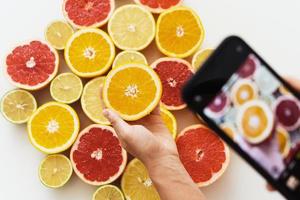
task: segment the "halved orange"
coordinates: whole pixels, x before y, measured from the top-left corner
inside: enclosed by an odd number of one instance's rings
[[[242,79],[235,83],[232,88],[231,96],[233,103],[237,106],[239,106],[243,104],[248,101],[256,99],[258,96],[258,91],[257,87],[254,83],[254,82],[248,79]]]
[[[158,104],[162,94],[162,86],[159,78],[157,74],[150,67],[140,64],[130,64],[121,66],[110,71],[107,76],[103,88],[103,99],[106,106],[111,109],[115,111],[124,119],[129,121],[133,121],[141,118],[149,114],[156,106]]]
[[[157,22],[156,35],[156,43],[160,51],[164,54],[171,57],[175,57],[182,58],[187,57],[191,55],[199,48],[203,41],[205,33],[204,29],[199,17],[192,9],[186,7],[180,6],[182,7],[177,7],[167,10],[160,15]]]

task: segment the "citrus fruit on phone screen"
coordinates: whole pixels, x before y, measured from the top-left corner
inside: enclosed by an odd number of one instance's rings
[[[231,124],[229,123],[223,123],[222,125],[221,123],[221,128],[230,138],[234,140],[234,139],[236,135],[235,127]]]
[[[155,22],[153,17],[151,13],[143,7],[141,6],[129,4],[118,8],[114,13],[110,19],[108,25],[108,31],[112,39],[117,47],[123,50],[141,50],[147,47],[151,42],[154,38],[155,34]]]
[[[257,69],[254,75],[254,79],[261,93],[266,95],[270,96],[277,90],[278,90],[281,84],[277,78],[265,67],[263,67],[263,66]]]
[[[5,94],[1,101],[1,111],[4,117],[9,121],[13,123],[19,124],[27,122],[37,107],[37,104],[35,99],[33,95],[27,91],[23,90],[12,90]]]
[[[121,52],[116,56],[112,66],[113,68],[124,65],[128,64],[132,64],[132,63],[148,65],[148,63],[146,57],[141,53],[137,51],[133,51],[127,50],[128,51],[123,51]]]
[[[77,75],[81,77],[93,77],[105,73],[110,67],[113,61],[115,54],[115,48],[109,36],[103,31],[99,29],[83,29],[78,31],[68,40],[66,48],[64,53],[66,62],[69,68]]]
[[[185,7],[174,7],[176,8],[169,9],[162,13],[160,15],[157,21],[156,36],[156,43],[160,51],[164,54],[171,57],[177,57],[182,58],[187,57],[193,54],[199,48],[203,41],[205,33],[202,24],[198,15],[194,11],[189,8]]]
[[[291,142],[289,133],[284,129],[282,127],[278,126],[276,129],[277,139],[279,147],[279,150],[283,157],[287,157],[289,153],[291,146]]]
[[[41,88],[45,86],[53,79],[56,74],[58,70],[59,57],[55,49],[47,44],[40,41],[31,41],[31,42],[15,47],[12,51],[6,58],[6,71],[11,82],[17,87],[29,90],[36,90]]]
[[[81,180],[89,184],[94,185],[102,185],[110,183],[116,180],[120,176],[124,169],[126,164],[127,159],[127,155],[126,151],[122,148],[119,140],[113,128],[109,126],[101,125],[94,124],[89,126],[80,132],[78,137],[71,150],[70,156],[73,167],[75,172]]]
[[[56,49],[60,50],[64,49],[68,39],[69,39],[74,32],[74,31],[71,26],[67,23],[63,21],[55,21],[48,25],[48,26],[46,29],[45,34],[45,38],[49,44],[50,44]]]
[[[238,71],[238,75],[242,78],[247,78],[252,76],[256,70],[257,66],[259,63],[259,62],[256,57],[253,56],[255,55],[249,55],[245,62],[243,64],[239,69]]]
[[[194,70],[196,70],[200,69],[203,64],[212,53],[213,51],[213,49],[203,49],[205,50],[201,50],[195,53],[192,59],[192,68],[193,66]]]
[[[124,198],[123,194],[119,188],[113,185],[104,185],[97,189],[97,190],[94,194],[92,200],[124,200]]]
[[[135,200],[160,200],[160,199],[159,195],[154,186],[149,176],[148,172],[146,168],[143,164],[142,162],[135,158],[131,161],[130,161],[125,170],[121,180],[121,187],[126,199]]]
[[[71,163],[69,159],[65,156],[61,154],[55,154],[47,156],[45,159],[44,158],[40,164],[39,169],[39,177],[42,183],[46,186],[52,188],[57,188],[61,187],[67,183],[71,176],[73,171]]]
[[[231,94],[233,102],[236,106],[239,106],[243,104],[248,101],[255,99],[258,97],[258,91],[257,87],[254,82],[248,79],[243,79],[238,81],[233,85]]]
[[[177,124],[176,119],[172,113],[166,109],[161,106],[161,108],[160,106],[161,116],[168,129],[172,135],[172,136],[175,140],[177,133]]]
[[[149,114],[158,104],[161,97],[162,92],[162,88],[160,80],[154,70],[147,66],[138,64],[131,64],[123,66],[114,69],[109,72],[106,78],[103,88],[103,99],[105,104],[108,108],[112,109],[118,113],[122,118],[129,121],[133,121],[141,118]]]
[[[29,138],[32,145],[41,151],[48,154],[52,154],[61,152],[67,149],[72,145],[76,138],[78,134],[79,130],[79,120],[77,115],[74,109],[68,105],[56,102],[49,102],[39,107],[33,114],[29,120],[27,125]]]
[[[183,0],[134,0],[137,4],[142,5],[148,9],[150,11],[154,13],[160,13],[170,8],[175,6],[180,5]]]
[[[285,96],[282,96],[278,98],[274,104],[274,110],[276,117],[277,120],[280,125],[288,131],[292,131],[295,130],[300,127],[300,105],[299,101],[295,98],[289,95]]]
[[[151,66],[155,71],[158,75],[162,83],[163,88],[163,92],[161,101],[165,107],[169,110],[179,110],[185,108],[186,106],[181,97],[181,91],[183,86],[186,82],[193,74],[193,70],[190,64],[186,61],[182,59],[173,58],[169,58],[160,58],[154,62]]]
[[[218,118],[224,115],[229,108],[230,100],[227,93],[223,92],[220,92],[213,100],[208,106],[206,110],[206,112],[210,117],[214,118]]]
[[[80,98],[82,91],[83,87],[81,79],[74,74],[72,73],[62,73],[55,77],[51,83],[50,88],[50,92],[53,99],[59,102],[66,103],[68,104],[76,101]]]
[[[102,77],[98,77],[91,80],[85,85],[82,95],[81,100],[81,105],[84,112],[90,120],[91,120],[95,123],[97,123],[105,125],[109,125],[111,123],[105,118],[107,117],[104,117],[102,112],[104,107],[104,103],[102,98],[102,94],[103,86],[105,78],[103,75]]]
[[[176,143],[180,159],[184,166],[187,171],[195,183],[197,183],[199,187],[207,186],[211,184],[217,180],[225,171],[229,163],[230,156],[229,149],[225,143],[211,130],[203,125],[192,125],[184,129],[178,136],[176,140]]]
[[[244,136],[247,141],[253,144],[261,143],[262,142],[268,138],[272,132],[274,124],[274,118],[273,113],[270,107],[264,102],[260,100],[253,100],[245,103],[239,108],[237,116],[237,126],[240,133]]]
[[[106,23],[113,12],[115,7],[115,0],[64,0],[63,5],[63,13],[68,22],[73,26],[77,28],[95,27],[99,27],[105,24]]]

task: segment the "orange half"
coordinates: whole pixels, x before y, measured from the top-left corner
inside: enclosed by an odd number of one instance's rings
[[[231,95],[233,103],[237,106],[239,106],[243,104],[248,101],[256,99],[258,96],[258,90],[256,85],[250,80],[244,79],[235,83],[232,89]]]

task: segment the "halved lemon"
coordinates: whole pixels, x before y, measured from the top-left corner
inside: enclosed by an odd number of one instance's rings
[[[69,159],[65,156],[61,154],[55,154],[53,155],[49,155],[45,158],[44,158],[40,164],[39,169],[39,177],[41,182],[46,186],[52,188],[57,188],[61,187],[67,183],[71,176],[73,171],[71,163]]]
[[[204,49],[199,51],[195,53],[192,59],[192,68],[193,66],[194,70],[196,70],[200,69],[202,65],[211,54],[213,51],[213,49],[207,48],[209,49]]]
[[[31,117],[28,122],[27,126],[29,139],[33,146],[37,149],[47,154],[53,154],[61,152],[69,148],[74,142],[78,134],[79,130],[79,120],[77,114],[73,108],[68,105],[62,103],[54,102],[50,102],[43,105],[36,110]]]
[[[115,48],[109,36],[103,31],[99,29],[93,28],[88,28],[86,29],[82,29],[78,31],[68,40],[64,54],[66,62],[68,66],[72,71],[72,72],[81,77],[92,77],[100,75],[105,73],[110,67],[113,61],[115,54]]]
[[[72,73],[63,73],[59,75],[51,82],[50,89],[50,93],[53,99],[59,102],[70,104],[76,101],[80,98],[82,91],[83,87],[81,79],[79,77]]]
[[[130,4],[118,8],[113,14],[108,23],[108,31],[112,39],[117,47],[123,50],[141,50],[147,47],[155,37],[155,21],[150,11],[143,7],[138,5]]]
[[[12,90],[5,94],[1,101],[1,111],[4,117],[9,121],[13,123],[19,124],[27,122],[32,114],[34,113],[37,107],[37,104],[35,99],[33,95],[27,91],[23,90]]]
[[[257,98],[258,96],[258,89],[255,83],[252,81],[248,79],[241,79],[233,85],[232,89],[231,96],[233,103],[237,106],[239,106],[245,103],[245,102],[253,100]]]
[[[66,22],[57,20],[58,21],[54,21],[47,26],[45,33],[45,38],[48,43],[56,49],[60,50],[64,49],[69,38],[71,37],[74,32],[74,31],[71,26],[67,23]]]
[[[276,135],[278,143],[279,150],[283,157],[287,157],[289,153],[291,146],[291,142],[289,134],[286,130],[279,126],[276,129],[276,131],[277,135]]]
[[[247,141],[253,144],[257,144],[262,142],[269,137],[272,132],[272,131],[274,124],[274,118],[273,113],[271,109],[264,101],[258,100],[253,100],[245,103],[239,108],[237,116],[237,123],[238,131],[244,136]]]
[[[176,7],[167,10],[160,15],[157,22],[156,35],[156,43],[160,51],[164,54],[171,57],[175,57],[182,58],[187,57],[193,54],[199,48],[203,41],[205,34],[204,29],[199,17],[192,9],[186,7],[180,6],[182,7]]]
[[[159,102],[162,94],[162,86],[160,80],[158,76],[154,71],[154,70],[147,66],[139,64],[129,64],[114,69],[109,72],[106,78],[103,88],[103,99],[105,104],[108,108],[112,109],[118,113],[122,118],[129,121],[133,121],[141,118],[149,114],[156,106]]]
[[[126,199],[135,200],[160,200],[160,199],[159,195],[154,186],[150,178],[147,170],[143,163],[137,159],[133,159],[127,166],[121,180],[121,187]]]
[[[112,68],[118,67],[123,65],[135,63],[140,64],[148,65],[148,63],[146,57],[141,53],[137,51],[126,50],[121,52],[116,56],[112,66]]]
[[[172,113],[166,109],[161,106],[161,108],[160,106],[161,116],[164,122],[172,135],[173,138],[175,139],[177,135],[177,124],[176,119]]]
[[[124,200],[124,196],[120,189],[117,187],[113,185],[104,185],[97,189],[97,190],[93,195],[93,200]]]
[[[101,95],[105,78],[103,75],[102,77],[98,77],[91,80],[85,85],[81,99],[81,105],[84,112],[90,120],[94,121],[93,122],[105,125],[109,125],[111,123],[103,116],[102,112],[104,107],[104,103],[102,97],[101,99]]]

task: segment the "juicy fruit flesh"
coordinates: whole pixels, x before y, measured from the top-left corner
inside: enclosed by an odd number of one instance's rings
[[[234,101],[235,104],[239,106],[247,102],[256,98],[257,96],[257,92],[254,87],[255,87],[253,83],[251,81],[245,80],[247,81],[242,80],[242,81],[236,83],[233,87],[232,93]]]
[[[111,2],[111,0],[66,0],[65,6],[64,8],[67,13],[68,18],[72,21],[75,25],[88,27],[102,22],[106,20],[110,13],[112,9]]]
[[[171,7],[179,4],[181,0],[166,0],[168,1],[164,0],[139,0],[141,4],[145,5],[153,9],[160,9],[158,8],[165,9],[169,9]]]
[[[280,129],[277,129],[277,137],[278,145],[280,153],[284,154],[283,155],[288,153],[284,152],[286,151],[286,148],[288,148],[289,144],[290,143],[288,134],[290,134],[284,130]]]
[[[254,60],[253,61],[252,57],[248,57],[244,64],[242,66],[238,71],[239,76],[243,78],[246,78],[254,74],[254,73],[256,69],[256,64]]]
[[[177,132],[177,124],[176,119],[173,114],[169,111],[163,108],[161,108],[161,116],[163,120],[171,134],[172,134],[173,138],[176,138]]]
[[[100,187],[96,192],[93,197],[93,200],[124,200],[123,194],[122,193],[116,186],[110,185],[107,185]]]
[[[136,51],[122,51],[124,52],[120,52],[116,57],[113,64],[113,68],[121,66],[128,64],[136,63],[137,64],[142,64],[146,65],[148,64],[146,59],[144,55]]]
[[[68,39],[70,38],[74,31],[73,30],[70,26],[70,25],[65,22],[61,21],[56,21],[54,22],[48,26],[45,36],[46,36],[46,40],[54,47],[58,49],[64,49]]]
[[[228,100],[229,102],[227,95],[223,92],[221,93],[215,98],[211,104],[209,104],[209,109],[212,111],[217,113],[222,111],[228,104]]]
[[[93,127],[78,138],[79,142],[78,145],[71,155],[75,165],[74,167],[83,175],[85,179],[94,182],[103,182],[109,180],[110,178],[118,173],[123,162],[122,149],[119,141],[117,137],[109,130],[96,127]]]
[[[162,61],[156,65],[154,69],[159,76],[162,83],[163,88],[163,92],[161,100],[165,105],[170,106],[175,106],[173,107],[185,105],[181,97],[181,91],[185,83],[193,74],[193,73],[187,65],[183,63],[175,61]]]
[[[300,114],[300,108],[298,104],[297,104],[295,100],[288,99],[280,101],[275,110],[276,116],[279,122],[280,123],[284,126],[289,127],[295,126],[298,123]],[[297,128],[296,126],[295,128]]]
[[[28,44],[21,45],[15,48],[6,58],[7,72],[13,81],[23,85],[31,86],[35,86],[39,84],[43,83],[48,80],[51,75],[55,72],[56,68],[56,64],[57,62],[55,53],[51,51],[51,49],[45,44],[39,41],[33,41]]]
[[[121,186],[126,198],[126,199],[137,200],[159,200],[160,198],[149,176],[146,168],[142,163],[142,162],[136,159],[133,159],[128,165],[122,177]]]
[[[222,168],[223,162],[224,164],[226,160],[225,145],[220,138],[219,138],[210,130],[203,127],[198,128],[190,129],[185,132],[183,136],[179,136],[176,142],[179,154],[180,159],[188,173],[189,173],[195,183],[201,183],[209,181],[213,177],[214,173],[219,172]]]

